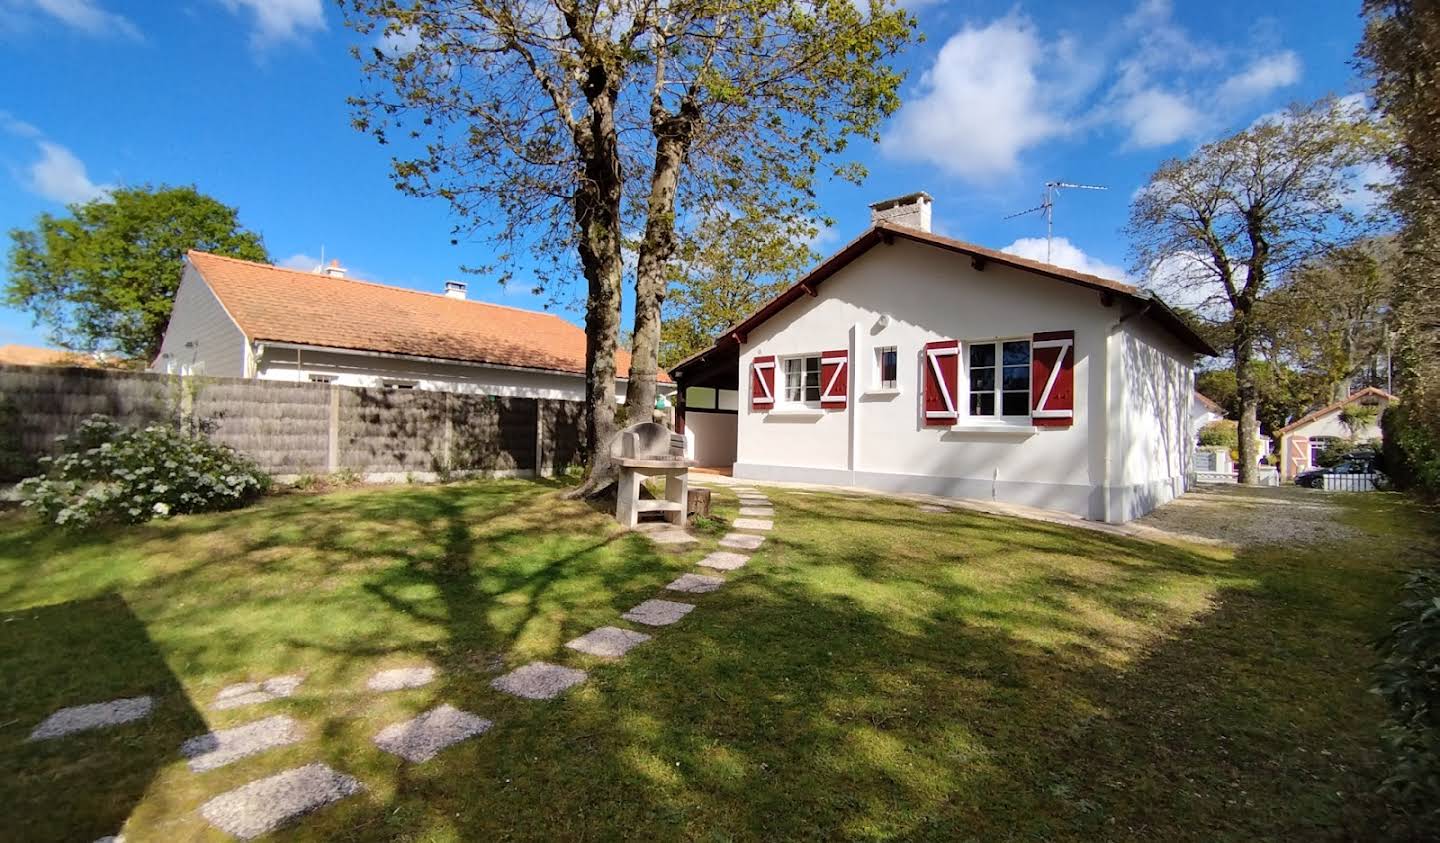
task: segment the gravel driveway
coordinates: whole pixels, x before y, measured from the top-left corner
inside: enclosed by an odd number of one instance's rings
[[[1336,520],[1343,507],[1337,502],[1338,493],[1307,489],[1294,486],[1264,487],[1229,485],[1202,485],[1134,522],[1137,526],[1241,546],[1278,543],[1289,544],[1313,544],[1356,538],[1360,532]]]

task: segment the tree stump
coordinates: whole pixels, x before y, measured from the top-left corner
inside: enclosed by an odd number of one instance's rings
[[[711,490],[706,488],[689,488],[687,499],[687,513],[692,517],[708,517],[711,509]]]

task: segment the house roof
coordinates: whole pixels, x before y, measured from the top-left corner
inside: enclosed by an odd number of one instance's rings
[[[883,223],[878,223],[826,260],[795,284],[761,307],[756,312],[728,330],[712,348],[701,351],[671,368],[672,374],[678,373],[694,361],[707,357],[713,349],[729,343],[737,344],[757,327],[801,297],[814,294],[822,283],[876,245],[904,239],[968,256],[979,269],[988,263],[1015,268],[1059,281],[1115,295],[1133,301],[1146,309],[1149,316],[1198,353],[1213,356],[1219,353],[1177,314],[1149,291],[1124,283],[1017,256],[912,228]]]
[[[1368,396],[1378,397],[1390,402],[1394,402],[1398,400],[1397,396],[1375,387],[1367,387],[1353,393],[1346,398],[1327,405],[1304,416],[1277,431],[1275,435],[1283,435],[1292,430],[1342,408],[1351,403]]]
[[[191,250],[186,256],[250,340],[395,354],[585,375],[586,337],[582,329],[556,315],[290,269]],[[631,356],[623,349],[617,351],[617,371],[623,379],[627,375]],[[662,371],[660,380],[670,382]]]
[[[1197,390],[1194,392],[1195,400],[1199,402],[1209,411],[1218,415],[1223,418],[1226,413],[1223,407],[1202,393]]]
[[[95,358],[89,355],[68,350],[28,346],[16,344],[0,345],[0,364],[39,366],[72,366],[95,367],[99,365]]]

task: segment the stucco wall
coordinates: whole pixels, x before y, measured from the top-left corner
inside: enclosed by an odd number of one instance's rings
[[[446,391],[467,394],[481,394],[580,401],[584,400],[584,380],[583,376],[376,356],[270,346],[265,348],[257,363],[257,377],[276,380],[307,381],[311,375],[332,377],[337,385],[360,387],[380,387],[387,378],[415,381],[417,389]],[[626,380],[617,379],[617,398],[623,403]],[[673,386],[666,384],[659,389],[663,394],[673,392]]]
[[[693,442],[693,451],[690,457],[700,466],[713,467],[730,467],[736,459],[736,426],[738,415],[734,413],[722,413],[688,410],[685,415],[686,436]]]
[[[1183,493],[1194,444],[1190,413],[1193,402],[1193,353],[1152,322],[1134,318],[1125,322],[1120,339],[1124,402],[1120,422],[1120,520],[1130,520]]]
[[[151,370],[159,372],[203,374],[216,377],[244,377],[247,373],[247,341],[240,329],[226,312],[216,296],[194,268],[187,264],[176,297],[159,356],[152,362]],[[186,342],[194,344],[187,349]]]
[[[1107,471],[1104,381],[1108,336],[1120,314],[1118,307],[1106,308],[1095,291],[993,265],[977,272],[965,258],[906,241],[876,247],[823,283],[818,297],[804,298],[757,328],[740,351],[740,376],[744,389],[738,421],[737,477],[809,480],[1002,500],[1071,512],[1093,518],[1105,517],[1100,489]],[[940,338],[967,341],[1024,337],[1053,330],[1075,330],[1076,417],[1072,427],[1035,430],[926,428],[921,419],[923,344]],[[749,365],[756,355],[792,355],[848,348],[851,352],[850,408],[805,415],[750,411]],[[898,393],[889,395],[871,394],[873,349],[892,345],[898,349]],[[1190,403],[1188,392],[1177,410],[1184,432]],[[783,392],[782,370],[776,376],[776,392]],[[882,313],[890,315],[887,327],[877,325]]]

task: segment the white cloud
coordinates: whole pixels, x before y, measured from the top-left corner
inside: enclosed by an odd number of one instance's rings
[[[309,30],[322,31],[326,29],[326,22],[322,0],[221,0],[231,11],[238,14],[248,10],[255,18],[251,39],[255,46],[263,48],[284,42],[301,39]]]
[[[376,47],[389,56],[403,56],[413,52],[420,42],[420,29],[416,27],[406,27],[393,31],[387,27],[380,34],[376,39]]]
[[[1122,280],[1127,277],[1123,268],[1092,257],[1063,237],[1055,237],[1050,245],[1049,264],[1114,280]],[[1002,248],[1002,252],[1037,261],[1047,262],[1047,243],[1045,237],[1021,238]]]
[[[1232,76],[1222,83],[1217,94],[1217,99],[1223,103],[1245,103],[1264,97],[1277,90],[1294,84],[1299,81],[1301,74],[1301,62],[1293,51],[1284,51],[1280,53],[1258,59],[1243,71]]]
[[[280,261],[278,265],[286,268],[308,272],[314,272],[320,265],[320,260],[314,256],[304,253],[296,253]]]
[[[43,136],[42,132],[35,126],[18,118],[6,111],[0,110],[0,129],[8,134],[24,138],[37,139]]]
[[[25,15],[38,13],[60,22],[67,26],[93,36],[116,36],[139,40],[143,38],[139,29],[126,17],[106,10],[98,0],[0,0],[0,30],[7,27],[24,29],[26,25]]]
[[[1039,74],[1047,59],[1047,49],[1026,19],[1009,15],[980,28],[968,26],[949,38],[919,82],[920,95],[904,105],[883,140],[883,149],[894,157],[931,163],[951,174],[975,181],[1014,171],[1022,151],[1066,131],[1066,123]]]
[[[1205,121],[1201,113],[1182,95],[1155,89],[1144,89],[1126,98],[1120,108],[1120,119],[1128,128],[1130,145],[1138,147],[1150,147],[1166,145],[1191,136]]]
[[[31,165],[27,173],[29,189],[36,194],[52,201],[65,204],[85,202],[102,197],[111,190],[113,186],[96,184],[90,180],[83,162],[66,148],[53,142],[41,140],[36,142],[41,152],[40,160]]]

